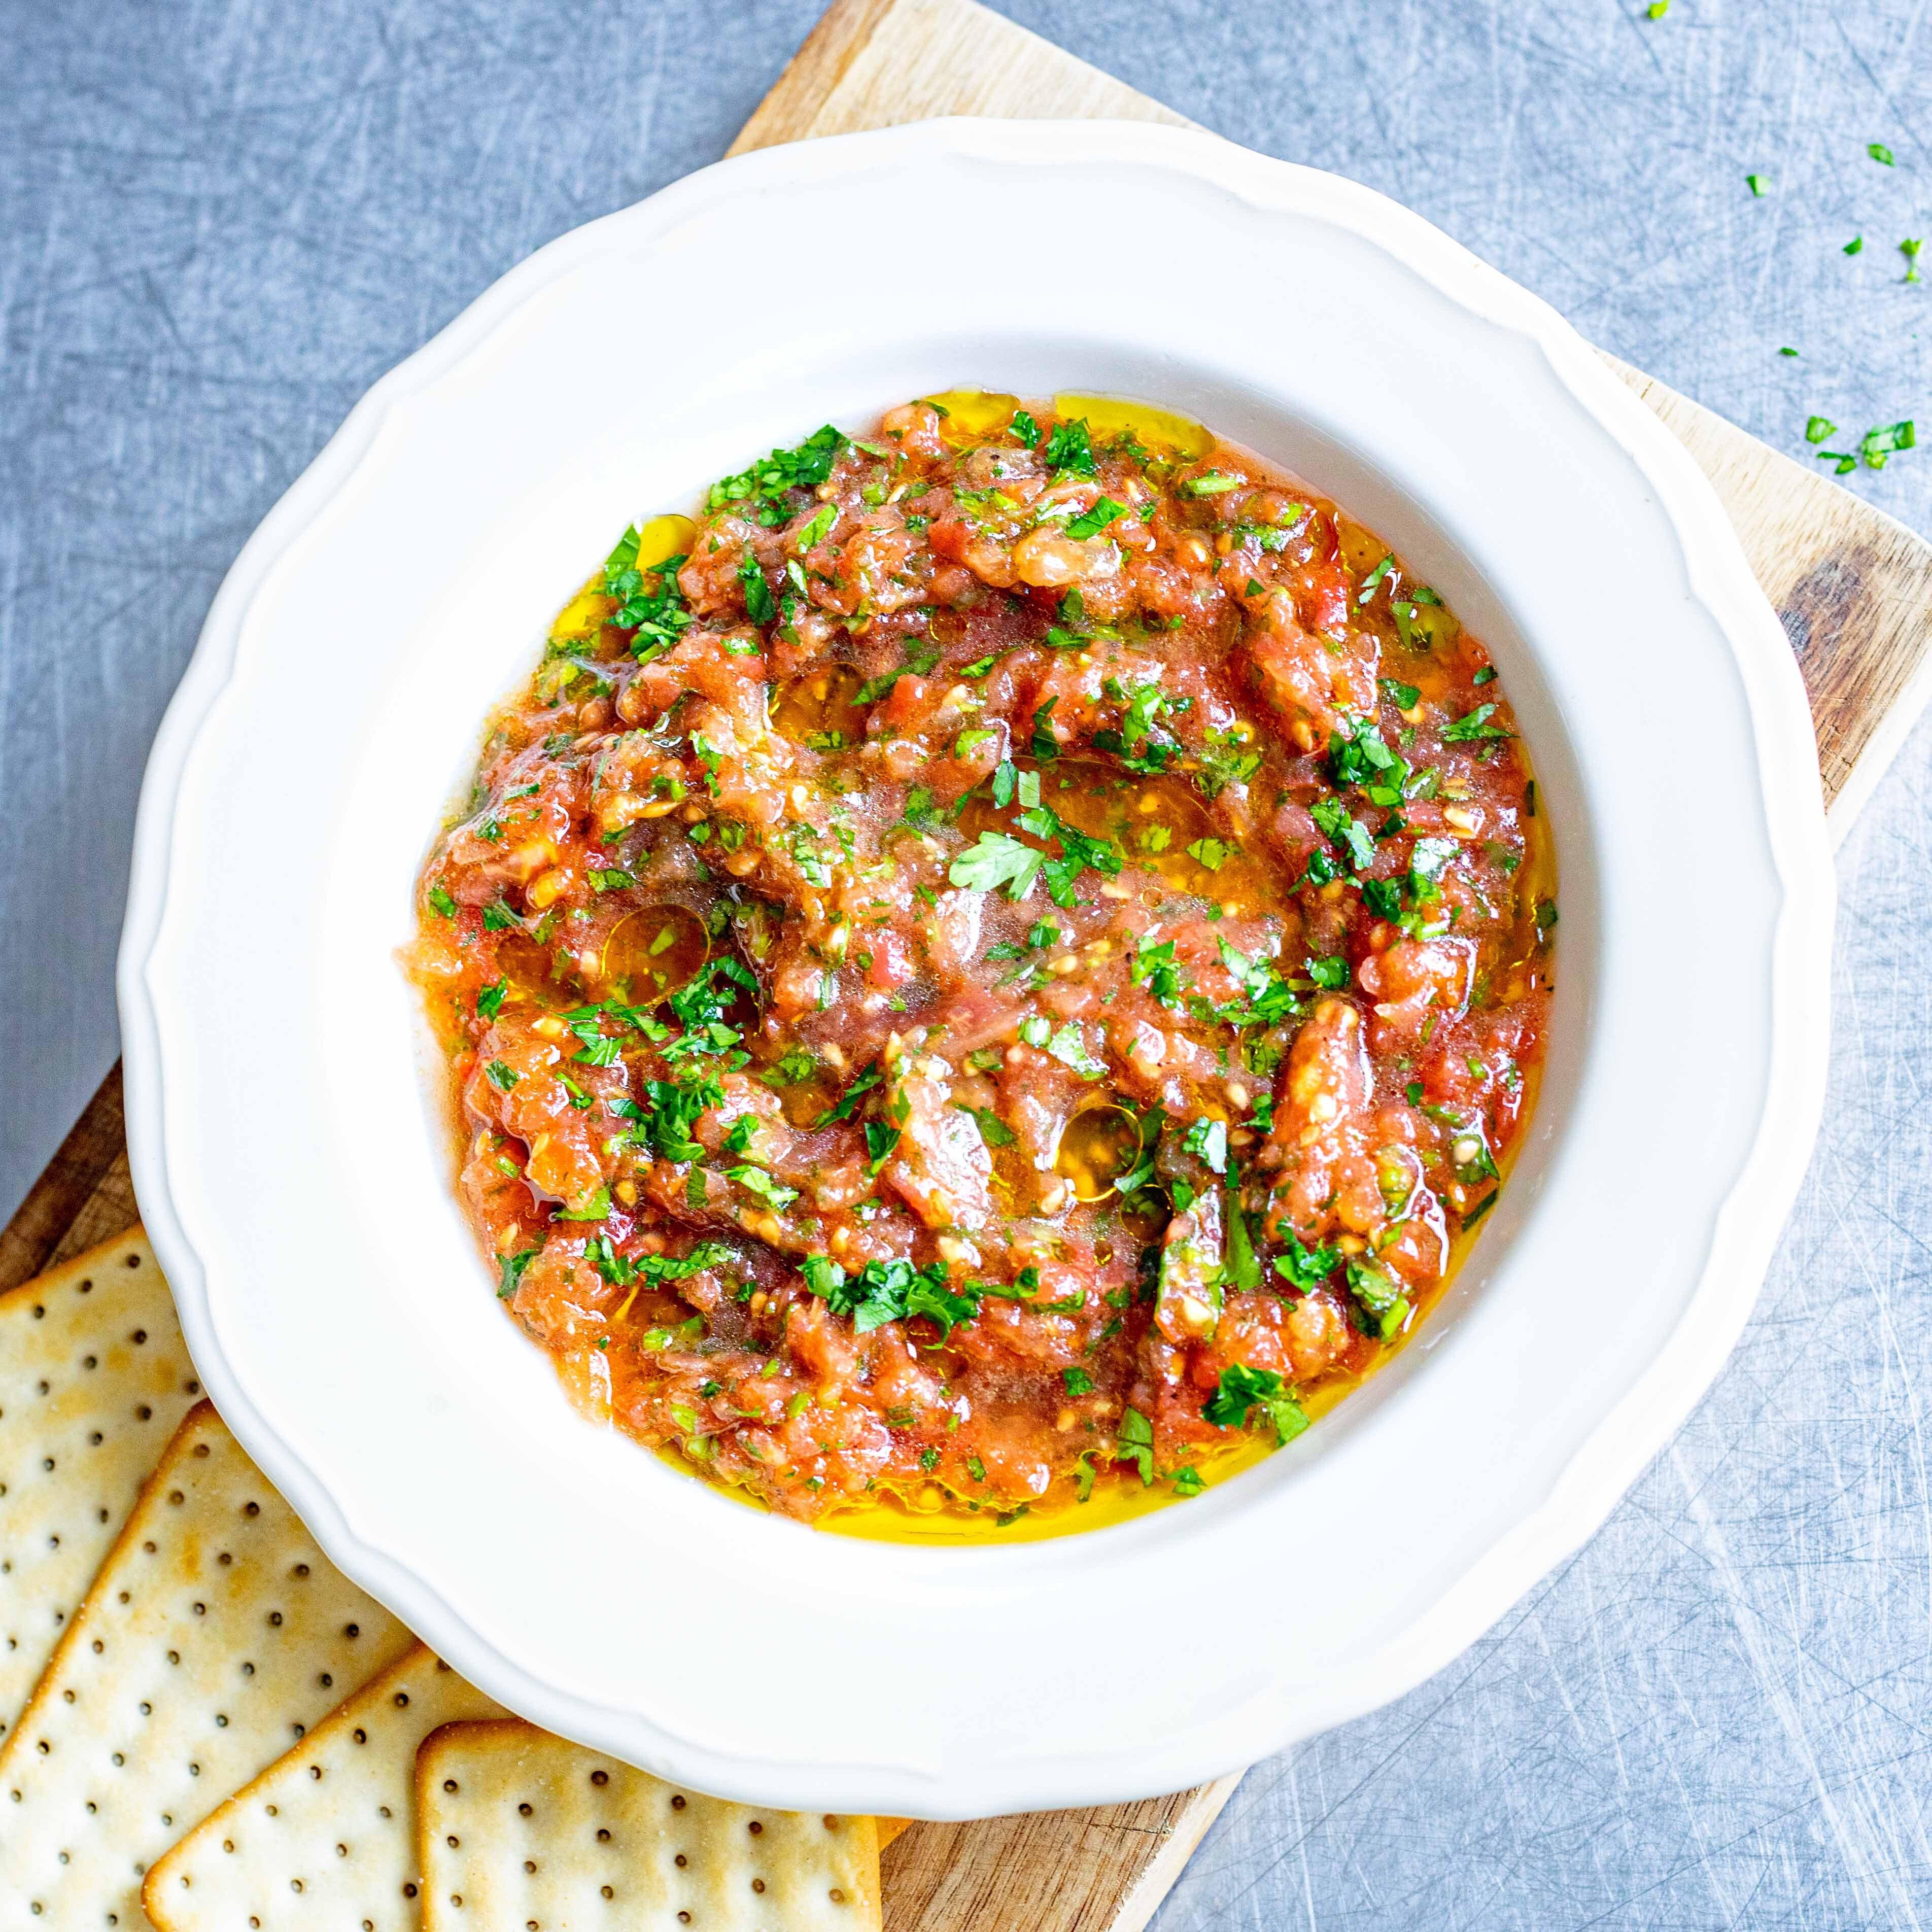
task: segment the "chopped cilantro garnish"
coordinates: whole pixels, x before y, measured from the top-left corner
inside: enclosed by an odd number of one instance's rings
[[[500,980],[480,989],[476,996],[475,1010],[479,1018],[486,1021],[494,1020],[500,1010],[506,994],[507,988],[506,982]]]
[[[1292,1232],[1286,1236],[1286,1251],[1273,1258],[1274,1272],[1296,1294],[1306,1294],[1321,1286],[1341,1264],[1342,1257],[1338,1252],[1326,1248],[1307,1249]]]
[[[1498,708],[1494,702],[1484,704],[1444,728],[1441,736],[1444,742],[1462,742],[1508,738],[1514,735],[1505,728],[1488,722]]]
[[[769,456],[736,476],[719,480],[710,490],[707,507],[714,512],[736,502],[754,505],[759,521],[770,528],[786,520],[790,512],[784,499],[788,491],[814,489],[826,481],[848,440],[833,426],[826,424],[793,450],[774,449]]]
[[[741,558],[736,574],[744,596],[747,614],[754,623],[761,626],[770,623],[776,615],[776,604],[755,555],[748,549]]]
[[[1059,700],[1053,696],[1036,707],[1030,737],[1030,748],[1034,757],[1042,762],[1051,762],[1058,758],[1060,746],[1050,722],[1051,715]]]
[[[576,1222],[596,1222],[606,1219],[610,1212],[610,1200],[608,1186],[600,1184],[598,1187],[557,1210],[556,1219]]]
[[[458,909],[456,903],[446,889],[440,884],[431,888],[428,895],[429,902],[434,910],[443,918],[454,918]]]
[[[1134,956],[1129,963],[1131,982],[1145,986],[1150,994],[1162,1005],[1178,1010],[1180,1005],[1181,987],[1179,971],[1174,963],[1175,946],[1173,940],[1159,940],[1152,932],[1139,938]]]
[[[1807,442],[1814,445],[1820,444],[1836,433],[1838,426],[1828,419],[1820,415],[1813,415],[1808,418],[1804,434]]]
[[[1868,144],[1867,152],[1870,158],[1881,164],[1889,166],[1894,165],[1894,158],[1892,150],[1882,142],[1874,142]]]
[[[1095,1385],[1090,1375],[1084,1370],[1076,1366],[1062,1369],[1061,1373],[1066,1394],[1072,1397],[1091,1394]]]
[[[1232,730],[1226,732],[1211,731],[1199,754],[1200,771],[1195,775],[1196,782],[1209,799],[1216,798],[1229,784],[1246,782],[1258,770],[1262,758],[1259,751],[1248,749],[1245,742]]]
[[[676,583],[676,570],[686,560],[682,556],[668,558],[646,572],[636,568],[638,532],[634,525],[628,529],[604,562],[604,592],[619,603],[609,622],[616,627],[632,631],[632,654],[641,662],[675,644],[692,620]]]
[[[1185,1132],[1182,1143],[1184,1150],[1201,1160],[1216,1175],[1226,1175],[1228,1162],[1228,1131],[1226,1120],[1203,1118],[1193,1122]]]
[[[1102,495],[1088,511],[1069,521],[1066,526],[1067,536],[1078,540],[1086,540],[1100,534],[1112,523],[1128,514],[1127,506]]]
[[[524,1272],[542,1250],[534,1247],[502,1257],[500,1264],[500,1280],[496,1292],[500,1299],[509,1299],[514,1294]]]
[[[875,1121],[866,1122],[863,1130],[868,1159],[868,1172],[876,1178],[902,1138],[902,1130]]]
[[[1046,853],[1002,832],[982,831],[975,844],[959,854],[949,867],[948,880],[953,886],[965,890],[989,892],[1005,886],[1009,898],[1016,902],[1026,897],[1046,860]]]
[[[775,1210],[782,1210],[797,1198],[797,1191],[779,1182],[763,1168],[748,1164],[742,1164],[727,1168],[726,1175]]]
[[[1356,720],[1348,734],[1331,732],[1329,748],[1329,764],[1331,777],[1338,787],[1367,784],[1376,773],[1393,771],[1400,762],[1384,740],[1374,719],[1365,717]]]
[[[878,1062],[875,1060],[868,1064],[835,1105],[820,1114],[813,1124],[814,1127],[823,1127],[835,1121],[851,1119],[865,1094],[879,1085],[883,1077]]]
[[[1114,1460],[1132,1462],[1136,1466],[1144,1486],[1150,1486],[1154,1479],[1152,1425],[1148,1416],[1130,1405],[1124,1408],[1115,1432]]]
[[[1045,1051],[1086,1079],[1102,1078],[1107,1070],[1103,1064],[1094,1059],[1086,1048],[1082,1029],[1077,1022],[1069,1021],[1052,1032],[1045,1042]]]
[[[708,1108],[723,1102],[723,1090],[715,1079],[704,1077],[686,1082],[648,1081],[644,1084],[650,1108],[632,1130],[632,1138],[664,1159],[680,1163],[701,1160],[705,1149],[692,1138],[692,1130],[699,1116]]]
[[[1399,921],[1402,914],[1401,887],[1396,881],[1372,879],[1362,881],[1363,898],[1372,913],[1377,917],[1392,923]]]
[[[1352,1258],[1346,1265],[1349,1291],[1365,1319],[1364,1331],[1387,1340],[1399,1330],[1411,1311],[1397,1280],[1380,1266]]]
[[[1096,474],[1088,424],[1082,418],[1057,422],[1047,439],[1042,455],[1047,466],[1052,472],[1089,477]]]
[[[850,1316],[860,1332],[870,1332],[890,1321],[923,1315],[938,1324],[949,1338],[953,1326],[973,1319],[978,1312],[979,1296],[970,1284],[962,1292],[951,1290],[945,1265],[938,1262],[917,1270],[907,1260],[869,1261],[854,1275],[824,1256],[805,1258],[800,1268],[808,1290],[827,1303],[835,1313]]]
[[[1252,1408],[1261,1407],[1273,1425],[1280,1446],[1294,1438],[1310,1426],[1310,1419],[1278,1372],[1236,1363],[1222,1370],[1218,1389],[1203,1408],[1203,1418],[1219,1429],[1244,1426]]]
[[[1375,841],[1365,825],[1352,815],[1340,799],[1330,798],[1318,801],[1312,808],[1312,815],[1320,831],[1346,853],[1352,866],[1357,872],[1365,872],[1372,864],[1376,855]]]
[[[1026,447],[1030,449],[1037,446],[1040,435],[1040,426],[1030,412],[1022,409],[1016,411],[1010,424],[1012,433]]]
[[[1006,1126],[992,1108],[962,1106],[960,1110],[968,1114],[976,1121],[983,1142],[991,1150],[1012,1144],[1016,1138],[1012,1130]]]
[[[488,1064],[485,1070],[490,1082],[501,1090],[508,1093],[518,1084],[521,1077],[501,1060],[494,1060]]]

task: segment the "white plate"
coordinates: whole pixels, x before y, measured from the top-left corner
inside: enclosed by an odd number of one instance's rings
[[[956,121],[814,142],[730,160],[544,248],[375,388],[250,542],[219,594],[148,770],[120,974],[130,1140],[137,1191],[200,1371],[226,1418],[338,1562],[490,1694],[546,1726],[709,1791],[794,1807],[958,1816],[1136,1797],[1202,1780],[1382,1703],[1444,1664],[1592,1531],[1708,1383],[1743,1324],[1814,1134],[1823,1081],[1832,889],[1809,718],[1790,652],[1709,489],[1684,453],[1555,314],[1414,215],[1360,187],[1190,132],[1137,125]],[[1010,1548],[901,1548],[813,1534],[723,1499],[571,1412],[544,1358],[501,1314],[456,1208],[412,994],[393,956],[410,933],[412,880],[493,700],[527,672],[549,617],[625,524],[829,419],[856,427],[897,399],[963,384],[1037,394],[1067,387],[1161,400],[1298,470],[1397,545],[1491,647],[1538,764],[1562,870],[1558,974],[1546,1089],[1516,1174],[1454,1291],[1395,1365],[1289,1449],[1196,1502],[1106,1532]]]

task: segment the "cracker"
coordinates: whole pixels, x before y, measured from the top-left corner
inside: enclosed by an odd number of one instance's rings
[[[355,1685],[394,1660],[412,1642],[407,1630],[328,1564],[298,1521],[205,1401],[192,1408],[176,1430],[0,1755],[0,1898],[24,1927],[30,1913],[59,1928],[140,1928],[140,1887],[148,1865],[221,1801],[286,1750]]]
[[[415,1932],[420,1922],[413,1785],[417,1747],[430,1731],[453,1720],[502,1718],[503,1709],[420,1644],[340,1705],[298,1744],[209,1816],[149,1870],[141,1898],[158,1932],[226,1932],[251,1926],[329,1928],[329,1932]]]
[[[872,1818],[802,1814],[748,1807],[693,1793],[515,1720],[448,1725],[430,1735],[418,1754],[416,1785],[425,1932],[878,1932],[881,1923],[877,1828]]]
[[[138,1228],[0,1296],[0,1740],[20,1713],[175,1427],[200,1394],[166,1281]]]
[[[883,1816],[875,1819],[880,1853],[908,1829],[914,1821],[907,1818]]]

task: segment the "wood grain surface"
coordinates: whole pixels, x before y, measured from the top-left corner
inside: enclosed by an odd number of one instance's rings
[[[1716,488],[1798,656],[1813,708],[1826,800],[1840,824],[1857,808],[1927,695],[1932,608],[1932,547],[1900,524],[1641,372],[1606,358],[1688,449]],[[1106,117],[1191,125],[1181,117],[969,0],[836,0],[734,143],[732,152],[953,113],[1013,118]],[[1238,1782],[1232,1776],[1188,1792],[1127,1804],[910,1828],[885,1858],[887,1927],[899,1932],[1138,1932]],[[132,1225],[136,1217],[123,1136],[120,1071],[117,1065],[0,1238],[0,1290]]]

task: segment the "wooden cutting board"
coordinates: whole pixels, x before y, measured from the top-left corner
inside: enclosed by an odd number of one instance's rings
[[[1932,547],[1898,524],[1642,373],[1606,358],[1690,452],[1716,487],[1798,657],[1813,708],[1826,801],[1840,836],[1932,690]],[[968,0],[836,0],[734,142],[732,152],[944,115],[1139,119],[1186,125],[1181,117]],[[1130,1804],[950,1825],[917,1824],[892,1846],[885,1859],[887,1932],[1138,1932],[1238,1782],[1232,1776],[1187,1793]],[[117,1065],[0,1238],[0,1290],[131,1226],[136,1216],[123,1136],[121,1080]]]

